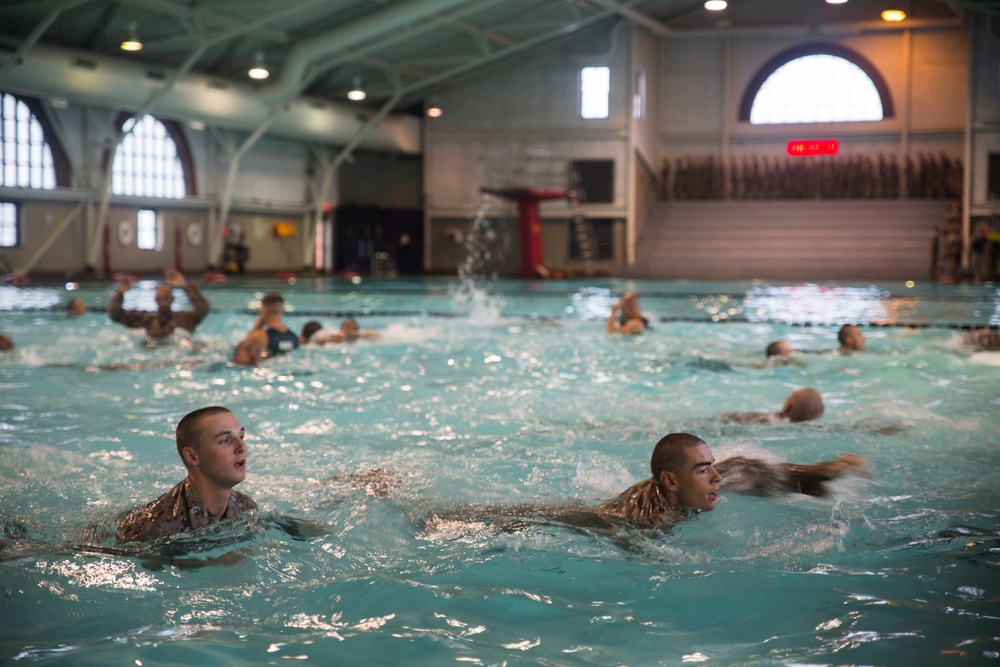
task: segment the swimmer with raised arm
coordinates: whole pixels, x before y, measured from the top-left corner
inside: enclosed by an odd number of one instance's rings
[[[771,495],[783,492],[799,493],[821,497],[827,494],[826,482],[847,473],[867,476],[869,472],[867,461],[858,455],[846,454],[831,460],[809,465],[774,463],[743,457],[732,457],[717,463],[707,444],[695,435],[676,432],[661,439],[654,449],[651,459],[652,477],[630,487],[617,497],[594,508],[598,513],[623,519],[638,527],[669,527],[696,511],[710,511],[715,508],[721,489],[757,495]]]
[[[213,406],[193,411],[182,418],[176,429],[176,448],[188,473],[185,479],[154,501],[129,512],[118,522],[117,537],[119,543],[152,541],[170,535],[189,532],[207,525],[234,518],[258,507],[252,498],[232,489],[245,479],[247,456],[244,428],[237,417],[225,407]]]
[[[606,323],[606,329],[608,333],[629,334],[636,334],[644,332],[649,326],[649,320],[642,313],[638,301],[638,296],[633,292],[626,292],[617,303],[612,306],[611,313]]]
[[[211,307],[197,286],[186,281],[181,273],[172,267],[164,270],[164,283],[157,286],[155,297],[157,308],[155,313],[145,311],[123,310],[124,293],[130,289],[132,284],[128,278],[121,278],[108,306],[108,314],[111,319],[130,328],[143,328],[150,339],[160,339],[168,337],[180,328],[192,332],[207,315]],[[193,307],[193,311],[175,312],[171,309],[174,301],[173,287],[184,289]]]
[[[805,387],[794,391],[786,400],[780,412],[769,413],[753,412],[748,413],[734,412],[723,413],[719,418],[723,422],[748,423],[773,423],[809,421],[820,417],[824,414],[825,408],[821,397],[818,391],[810,387]]]

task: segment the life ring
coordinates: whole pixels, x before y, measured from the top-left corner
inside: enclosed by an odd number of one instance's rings
[[[118,225],[116,234],[119,244],[124,247],[132,245],[135,239],[135,229],[132,223],[127,220],[121,220]]]
[[[203,229],[200,223],[190,223],[186,230],[186,237],[189,244],[195,247],[199,246],[203,240]]]

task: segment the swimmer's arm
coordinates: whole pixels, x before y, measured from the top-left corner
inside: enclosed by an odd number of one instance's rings
[[[108,315],[111,320],[122,324],[130,328],[145,328],[147,321],[151,318],[149,313],[134,311],[127,311],[123,309],[124,291],[128,288],[126,282],[123,290],[123,283],[120,282],[118,288],[112,296],[108,305]]]
[[[617,318],[619,312],[622,308],[622,302],[620,301],[612,306],[611,313],[606,323],[606,329],[608,333],[624,333],[623,328],[618,325]]]
[[[344,335],[337,333],[333,333],[326,336],[319,338],[314,338],[310,339],[310,343],[322,346],[328,343],[338,343],[344,341]]]
[[[184,282],[181,286],[187,294],[194,308],[191,314],[195,325],[201,322],[207,315],[210,310],[210,305],[206,298],[202,295],[198,286],[192,283]]]
[[[294,539],[299,540],[304,540],[308,538],[322,536],[330,533],[325,526],[317,522],[284,515],[278,515],[273,519],[278,528]]]

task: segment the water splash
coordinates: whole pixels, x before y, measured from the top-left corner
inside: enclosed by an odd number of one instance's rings
[[[582,320],[605,320],[611,311],[611,307],[617,300],[610,289],[601,287],[583,287],[570,296],[573,311]]]
[[[507,302],[499,296],[490,293],[490,282],[499,278],[499,271],[506,254],[508,242],[507,235],[501,233],[500,225],[488,215],[493,198],[486,197],[473,220],[471,229],[466,239],[465,246],[468,254],[458,268],[458,275],[462,282],[450,288],[450,292],[453,310],[467,314],[470,320],[475,323],[491,325],[499,321]]]
[[[463,281],[494,280],[498,278],[503,261],[509,249],[508,235],[502,233],[500,221],[505,217],[502,209],[496,211],[496,197],[485,197],[472,222],[472,226],[465,240],[466,258],[458,267],[458,275]]]

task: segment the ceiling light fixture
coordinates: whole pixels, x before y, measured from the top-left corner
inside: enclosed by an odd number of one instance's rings
[[[887,9],[881,13],[881,18],[887,22],[898,22],[903,21],[906,17],[906,13],[900,9]]]
[[[255,65],[248,70],[248,76],[253,79],[258,80],[262,80],[269,77],[269,72],[265,66],[264,61],[264,55],[262,51],[256,51],[254,64]]]
[[[430,104],[426,110],[426,115],[431,118],[438,118],[443,115],[443,111],[440,107],[437,96],[431,98]]]
[[[353,81],[353,87],[347,94],[348,99],[355,101],[361,101],[365,99],[367,95],[361,86],[362,82],[361,77],[355,77]]]
[[[827,5],[828,4],[844,4],[849,0],[826,0]]]
[[[143,44],[139,39],[137,31],[137,25],[134,21],[129,23],[127,30],[127,38],[120,43],[120,47],[122,50],[132,52],[139,51],[143,48]]]
[[[704,4],[704,9],[711,11],[720,11],[726,9],[728,6],[728,2],[725,0],[707,0]]]

